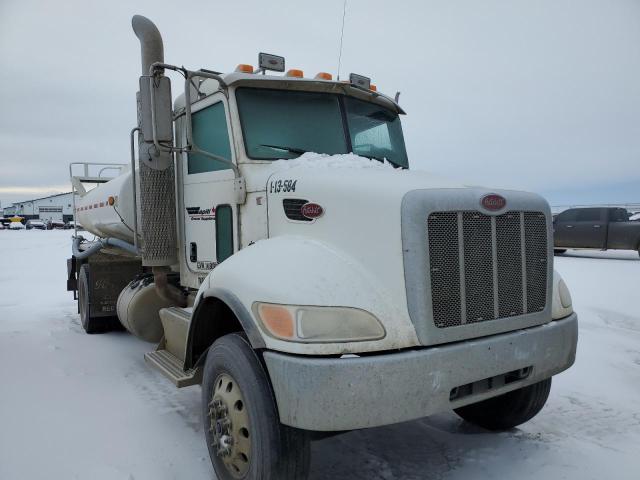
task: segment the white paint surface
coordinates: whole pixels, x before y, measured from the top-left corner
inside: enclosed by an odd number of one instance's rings
[[[142,355],[154,347],[121,332],[89,336],[82,331],[71,295],[65,291],[65,260],[70,250],[69,231],[5,231],[0,232],[0,251],[12,253],[3,256],[0,279],[0,479],[65,479],[118,480],[209,479],[213,478],[200,423],[199,387],[178,390],[144,363]],[[549,403],[536,419],[511,432],[494,434],[465,424],[452,414],[444,414],[418,421],[346,434],[313,444],[312,480],[345,479],[521,479],[637,479],[640,463],[640,314],[637,308],[637,280],[640,275],[640,260],[636,252],[570,252],[556,259],[556,267],[571,289],[574,307],[580,315],[580,336],[576,366],[555,378]],[[25,284],[32,287],[28,296]]]

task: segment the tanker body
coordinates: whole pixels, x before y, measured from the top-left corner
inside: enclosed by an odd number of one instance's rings
[[[134,210],[131,168],[123,168],[124,172],[118,176],[88,191],[83,195],[78,195],[76,202],[76,220],[88,231],[99,237],[105,238],[112,237],[134,244]]]
[[[367,77],[351,74],[348,81],[336,81],[325,71],[307,79],[300,70],[285,71],[284,57],[260,53],[258,68],[243,64],[227,75],[208,70],[190,70],[165,63],[161,35],[150,20],[136,15],[132,24],[143,51],[138,97],[138,126],[131,131],[132,166],[118,177],[83,195],[77,205],[77,220],[98,237],[91,241],[75,236],[67,286],[77,294],[81,322],[88,333],[103,332],[120,324],[138,338],[157,344],[144,358],[178,387],[201,385],[203,430],[217,479],[302,480],[308,476],[311,439],[331,433],[390,424],[452,410],[468,422],[493,430],[509,429],[530,419],[542,409],[550,392],[551,377],[573,365],[577,340],[577,319],[566,284],[553,268],[552,216],[547,201],[532,193],[464,186],[409,169],[400,118],[404,113],[396,99],[378,92]],[[184,92],[173,101],[168,72],[186,78]],[[87,176],[71,178],[79,191]]]

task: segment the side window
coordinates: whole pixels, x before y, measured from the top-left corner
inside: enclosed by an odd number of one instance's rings
[[[231,205],[220,205],[216,207],[216,253],[217,261],[221,262],[233,254],[233,217]]]
[[[613,222],[625,222],[629,221],[629,216],[630,216],[627,210],[621,208],[618,208],[611,210],[610,221]]]
[[[595,208],[585,208],[583,209],[577,210],[577,216],[576,221],[585,221],[596,222],[601,220],[601,209]]]
[[[372,145],[376,145],[379,148],[390,150],[392,149],[391,142],[387,126],[386,124],[380,124],[359,132],[358,132],[353,135],[352,144],[355,152],[369,153]]]
[[[574,210],[570,209],[563,212],[562,212],[557,216],[556,221],[563,222],[572,222],[576,220],[576,210]]]
[[[345,103],[353,153],[380,159],[385,158],[389,159],[400,165],[407,165],[407,159],[399,116],[380,106],[346,96]]]
[[[226,159],[231,160],[231,150],[229,142],[228,131],[224,107],[223,103],[219,102],[197,112],[192,115],[192,124],[193,140],[196,146],[202,150],[219,156]],[[229,165],[223,162],[215,160],[202,154],[188,154],[188,174],[194,174],[229,169]]]

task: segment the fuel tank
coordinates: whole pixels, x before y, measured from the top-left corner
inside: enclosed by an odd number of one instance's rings
[[[133,280],[122,290],[117,301],[117,315],[125,329],[135,336],[149,342],[155,343],[159,342],[164,333],[159,313],[160,309],[171,306],[170,302],[161,298],[158,294],[153,283],[153,276]]]
[[[133,244],[134,238],[133,232],[134,224],[134,214],[132,180],[131,170],[127,169],[124,173],[105,183],[98,186],[76,200],[76,220],[88,231],[100,237],[115,237]]]

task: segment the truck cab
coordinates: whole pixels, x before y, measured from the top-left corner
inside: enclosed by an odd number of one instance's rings
[[[275,178],[275,172],[286,167],[285,162],[311,153],[328,155],[353,154],[360,155],[398,169],[409,168],[399,116],[403,111],[393,100],[373,92],[354,88],[351,84],[327,80],[327,75],[309,79],[293,76],[297,71],[280,76],[236,72],[223,77],[227,88],[223,94],[218,81],[207,79],[200,84],[197,101],[191,106],[193,142],[199,148],[224,158],[238,166],[246,183],[246,201],[240,206],[235,205],[234,173],[229,164],[201,154],[186,152],[180,155],[176,171],[181,187],[178,202],[183,203],[178,221],[184,238],[180,276],[187,285],[197,288],[214,266],[248,245],[269,237],[268,212],[276,216],[284,212],[285,206],[294,218],[293,206],[302,207],[304,186],[294,178]],[[175,101],[176,123],[176,143],[180,146],[187,143],[183,95]],[[293,219],[286,217],[295,231],[308,234],[313,220],[304,218]],[[269,208],[269,198],[279,198],[279,205]]]
[[[78,292],[80,317],[87,332],[105,331],[115,320],[133,334],[158,346],[144,358],[178,387],[201,385],[203,427],[213,467],[219,479],[306,479],[309,469],[309,441],[321,435],[391,424],[451,410],[470,422],[493,430],[509,429],[530,419],[542,409],[550,391],[551,377],[574,364],[577,340],[577,318],[567,286],[553,268],[552,217],[548,203],[535,193],[466,186],[410,169],[400,121],[404,112],[396,100],[379,92],[365,76],[351,75],[349,81],[337,81],[324,71],[309,78],[297,69],[286,70],[282,56],[260,54],[258,69],[243,64],[227,75],[209,70],[191,70],[164,63],[162,42],[157,28],[147,18],[135,16],[132,24],[142,46],[142,73],[138,95],[138,126],[131,131],[131,166],[117,165],[119,175],[88,192],[81,183],[103,181],[87,172],[71,177],[79,196],[75,219],[99,238],[91,243],[76,234],[68,267],[68,288]],[[173,100],[169,72],[184,76],[184,93]]]

